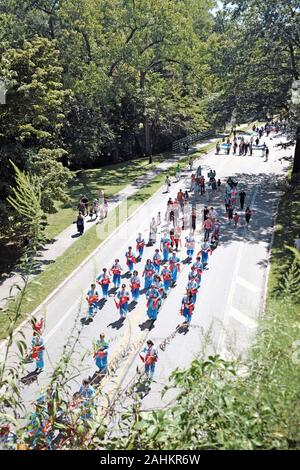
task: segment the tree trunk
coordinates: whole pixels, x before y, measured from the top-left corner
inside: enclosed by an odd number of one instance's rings
[[[293,174],[300,174],[300,126],[297,127],[296,136],[296,142],[294,158],[293,169]]]
[[[149,120],[146,113],[146,109],[144,107],[144,121],[145,143],[145,152],[147,157],[148,155],[149,159],[149,163],[152,163],[151,139],[151,130]],[[140,71],[140,86],[141,90],[145,90],[145,82],[146,72],[144,71]]]

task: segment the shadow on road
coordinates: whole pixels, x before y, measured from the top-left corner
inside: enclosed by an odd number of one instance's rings
[[[139,324],[139,326],[142,332],[143,331],[147,329],[150,331],[154,328],[154,321],[149,319],[144,322],[145,323]]]
[[[118,329],[122,328],[123,324],[124,324],[125,318],[119,318],[118,320],[114,322],[107,325],[108,327],[112,327],[114,329],[120,330]]]

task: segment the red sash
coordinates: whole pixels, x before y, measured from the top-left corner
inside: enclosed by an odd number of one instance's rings
[[[158,258],[153,260],[154,262],[154,264],[159,265],[161,265],[162,261],[162,260]]]
[[[157,357],[155,356],[153,356],[146,354],[145,360],[144,361],[146,365],[149,365],[153,363],[157,362]]]
[[[118,268],[112,268],[112,270],[111,270],[113,274],[117,274],[116,275],[121,273],[120,269]]]
[[[131,290],[138,289],[140,286],[140,284],[136,283],[135,281],[133,284],[132,282],[131,289]]]
[[[166,280],[170,280],[171,278],[171,277],[170,273],[167,273],[163,275],[163,279]]]
[[[129,298],[128,296],[123,296],[125,297],[121,297],[119,303],[119,307],[120,307],[124,304],[128,302]]]
[[[32,349],[32,359],[38,359],[38,355],[41,351],[45,350],[44,346],[34,346]]]
[[[90,296],[87,300],[89,304],[90,305],[96,302],[98,302],[98,296],[96,295],[92,295],[94,296]]]

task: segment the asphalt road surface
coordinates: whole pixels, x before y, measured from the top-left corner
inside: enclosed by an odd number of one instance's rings
[[[187,330],[175,330],[182,321],[179,310],[185,290],[189,268],[184,262],[175,287],[164,302],[153,328],[147,321],[145,294],[137,305],[129,312],[125,321],[121,322],[112,296],[107,301],[88,325],[81,324],[88,310],[84,298],[91,283],[104,267],[110,268],[115,258],[119,258],[126,273],[125,254],[129,245],[134,246],[139,231],[148,242],[150,219],[160,211],[162,215],[162,232],[165,225],[164,217],[168,198],[175,197],[179,189],[190,189],[190,173],[187,169],[179,183],[172,183],[170,194],[164,193],[164,187],[139,208],[129,220],[114,232],[46,304],[46,325],[44,335],[46,342],[45,369],[30,385],[21,384],[22,396],[28,407],[47,386],[49,376],[69,339],[81,331],[73,356],[72,370],[76,376],[71,383],[72,391],[77,391],[84,377],[93,376],[96,368],[92,355],[92,342],[103,332],[110,343],[109,354],[109,364],[118,364],[115,374],[103,380],[102,389],[112,397],[118,397],[118,386],[126,387],[133,381],[138,367],[142,367],[139,353],[148,338],[152,339],[157,347],[169,339],[163,350],[158,347],[159,359],[151,388],[143,400],[143,409],[158,408],[167,404],[173,397],[171,392],[162,400],[160,394],[162,387],[167,384],[170,373],[177,367],[187,367],[200,352],[207,354],[218,353],[225,357],[230,357],[245,353],[257,330],[257,322],[263,310],[270,244],[279,193],[276,181],[287,172],[291,150],[282,150],[275,144],[286,141],[283,135],[271,136],[271,140],[263,137],[270,149],[269,162],[258,156],[215,155],[213,151],[201,159],[202,172],[206,177],[209,169],[216,169],[216,178],[221,178],[222,187],[209,203],[205,195],[196,197],[198,215],[196,237],[198,252],[203,239],[202,216],[204,203],[215,208],[222,224],[219,246],[210,258],[208,268],[203,275],[191,327]],[[227,223],[223,199],[226,178],[231,176],[238,181],[238,189],[244,188],[246,195],[245,207],[249,204],[253,214],[249,229],[246,225],[241,211],[238,229]],[[147,257],[152,258],[155,248],[159,246],[161,236],[159,232],[156,246],[145,248],[142,262],[138,263],[137,268],[141,276]],[[189,230],[182,233],[182,247],[178,255],[182,261],[187,259],[183,241]],[[29,346],[32,335],[31,326],[22,328]],[[35,369],[35,363],[25,365],[24,376]],[[17,353],[14,349],[10,355],[10,363],[17,362]],[[124,282],[129,286],[129,278],[123,278]],[[0,353],[3,357],[4,348],[2,343]]]

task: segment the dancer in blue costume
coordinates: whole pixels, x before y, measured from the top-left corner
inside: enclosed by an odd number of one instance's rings
[[[117,293],[115,297],[115,302],[116,305],[119,310],[121,318],[125,318],[128,311],[128,304],[130,297],[129,291],[126,289],[126,285],[122,284],[121,288]],[[116,300],[117,298],[118,300],[117,302]]]
[[[105,341],[105,336],[102,332],[102,334],[100,334],[100,339],[97,340],[94,345],[94,357],[96,365],[99,369],[100,373],[105,374],[107,371],[108,355],[108,351],[109,345],[107,341]]]
[[[110,281],[111,281],[106,268],[103,268],[103,273],[98,276],[96,282],[101,286],[102,290],[103,298],[107,298],[108,296]]]
[[[156,320],[157,318],[159,308],[161,304],[161,296],[159,292],[154,286],[154,284],[153,284],[146,294],[147,302],[147,314],[149,319],[152,320]]]
[[[128,250],[125,254],[126,259],[127,259],[126,263],[129,269],[129,272],[132,273],[133,271],[134,265],[136,262],[136,257],[133,251],[131,245],[130,247],[129,245]]]
[[[155,271],[154,266],[151,260],[152,259],[148,259],[145,266],[142,276],[145,277],[145,283],[144,287],[146,290],[150,288],[153,282],[153,278]]]
[[[139,300],[140,294],[140,289],[141,283],[140,279],[138,275],[138,271],[135,270],[131,278],[131,292],[133,300],[136,302]]]
[[[184,296],[182,300],[181,313],[185,318],[187,323],[190,324],[191,322],[193,311],[194,310],[193,295],[191,291],[189,290],[188,290],[186,295]]]
[[[178,272],[180,271],[180,260],[177,256],[175,250],[169,260],[169,264],[170,270],[172,274],[172,282],[174,286],[176,284]]]
[[[161,239],[160,248],[163,253],[163,258],[165,262],[169,260],[169,252],[171,245],[172,242],[171,239],[167,233],[165,233],[163,237]]]
[[[136,249],[139,255],[140,260],[141,259],[143,255],[145,243],[145,241],[142,237],[142,234],[140,233],[139,232],[138,237],[136,240]]]
[[[109,272],[113,274],[113,280],[114,288],[118,288],[120,287],[121,279],[121,273],[123,269],[119,263],[119,259],[116,259],[115,262]]]
[[[155,254],[153,256],[153,263],[155,271],[158,275],[160,272],[162,262],[162,258],[159,252],[159,249],[155,249]]]

